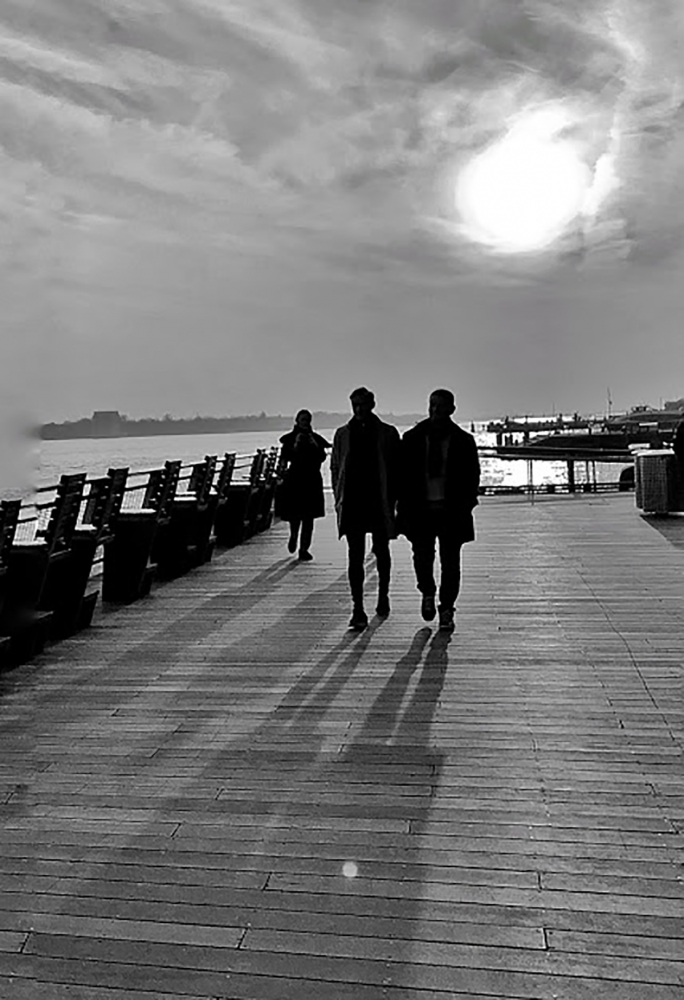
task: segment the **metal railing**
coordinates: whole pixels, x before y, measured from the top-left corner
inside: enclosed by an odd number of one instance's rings
[[[32,497],[22,502],[17,528],[16,539],[22,542],[31,541],[46,525],[53,507],[58,488],[58,483],[41,485],[35,488]],[[125,495],[122,510],[134,510],[140,507],[140,501],[147,487],[149,477],[163,466],[164,462],[151,468],[130,470],[124,491]],[[232,483],[249,483],[249,475],[256,453],[236,453]],[[182,464],[178,483],[186,483],[190,480],[193,468],[201,459]],[[87,489],[99,477],[90,475],[84,483]],[[85,490],[84,499],[88,496]],[[183,495],[179,489],[178,494]]]
[[[485,497],[568,495],[624,492],[633,489],[633,485],[618,481],[599,482],[593,480],[579,480],[572,484],[568,482],[544,483],[534,483],[530,481],[520,484],[482,484],[479,494]],[[34,492],[34,498],[22,503],[17,530],[17,539],[25,541],[45,526],[53,506],[58,484],[50,484],[37,487]],[[139,507],[150,476],[161,467],[160,466],[130,470],[128,476],[122,510],[134,510]],[[232,480],[233,483],[247,483],[257,453],[237,453]],[[189,483],[193,468],[200,460],[182,463],[179,483]],[[495,449],[485,448],[477,449],[482,458],[498,457]],[[86,479],[86,488],[99,477],[91,476]],[[558,456],[558,461],[562,462],[564,457]],[[514,461],[526,461],[523,459],[510,459]],[[177,494],[184,495],[180,489]]]

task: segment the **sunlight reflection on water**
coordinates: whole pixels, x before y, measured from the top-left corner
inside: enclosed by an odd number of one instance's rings
[[[222,456],[225,451],[234,451],[241,455],[251,454],[258,448],[269,448],[278,444],[282,431],[256,431],[232,434],[177,435],[104,439],[90,439],[41,442],[39,482],[44,485],[56,482],[62,473],[86,472],[90,475],[104,475],[109,467],[128,466],[133,470],[157,468],[167,460],[180,459],[185,463],[201,460],[205,454]],[[481,456],[483,485],[520,486],[527,483],[527,463]],[[533,463],[534,482],[540,484],[564,483],[568,477],[565,462],[538,462]],[[621,466],[597,464],[597,479],[602,482],[617,480]],[[493,447],[495,436],[481,429],[482,425],[476,425],[475,437],[480,447]],[[323,468],[324,487],[330,488],[330,464],[327,460]],[[317,429],[331,441],[335,429],[322,427]],[[578,482],[582,479],[578,462]],[[399,427],[401,433],[408,428]]]

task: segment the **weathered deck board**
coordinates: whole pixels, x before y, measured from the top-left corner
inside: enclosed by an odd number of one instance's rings
[[[646,522],[634,509],[633,496],[581,496],[539,500],[487,499],[478,512],[479,541],[466,549],[456,634],[445,637],[422,622],[406,542],[395,542],[391,617],[351,635],[343,546],[335,538],[332,517],[317,523],[312,564],[299,564],[285,553],[286,529],[280,525],[132,607],[98,614],[93,628],[0,679],[0,995],[25,1000],[214,1000],[444,1000],[459,997],[668,1000],[684,996],[684,684],[684,522]]]

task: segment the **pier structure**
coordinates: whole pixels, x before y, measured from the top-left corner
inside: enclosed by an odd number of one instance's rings
[[[684,418],[684,398],[665,402],[661,409],[643,405],[633,407],[628,412],[582,415],[576,412],[571,415],[560,414],[537,416],[506,416],[498,420],[489,421],[485,427],[488,432],[496,435],[497,445],[512,444],[518,435],[522,437],[523,443],[527,444],[532,434],[562,435],[583,432],[589,434],[596,432],[619,434],[627,434],[634,439],[658,435],[659,443],[668,443],[680,421]]]
[[[562,415],[534,417],[508,417],[487,423],[486,430],[495,436],[496,452],[499,457],[509,459],[520,458],[534,460],[562,459],[568,462],[569,480],[573,478],[574,463],[578,461],[591,462],[633,462],[636,448],[662,448],[671,444],[677,427],[684,417],[684,400],[667,401],[661,409],[645,406],[634,407],[628,413],[583,416],[576,412],[572,416]]]
[[[486,430],[496,438],[493,450],[483,449],[502,460],[524,460],[527,464],[527,493],[534,493],[533,462],[564,462],[567,470],[565,489],[572,494],[578,489],[596,492],[600,487],[596,469],[597,463],[623,465],[617,485],[625,491],[634,487],[634,462],[639,448],[659,447],[672,436],[672,427],[666,430],[659,426],[622,423],[618,417],[581,416],[577,412],[571,416],[505,418],[487,423]],[[584,470],[584,482],[578,484],[577,466]]]
[[[421,621],[408,544],[395,541],[391,615],[359,634],[346,631],[349,608],[344,545],[337,538],[332,515],[316,523],[313,563],[303,564],[286,554],[287,526],[277,523],[127,606],[96,606],[92,625],[0,678],[0,879],[0,996],[24,1000],[447,1000],[454,998],[676,1000],[684,988],[684,799],[682,669],[684,642],[684,525],[680,516],[645,518],[635,509],[634,495],[617,493],[483,498],[476,514],[478,540],[464,549],[464,579],[453,636]],[[377,583],[370,556],[367,587]]]
[[[515,434],[528,435],[535,433],[551,433],[555,431],[582,430],[587,430],[597,424],[599,418],[590,416],[581,416],[578,412],[571,416],[557,415],[534,417],[523,416],[511,417],[506,416],[498,420],[489,421],[486,426],[487,432],[497,435]]]

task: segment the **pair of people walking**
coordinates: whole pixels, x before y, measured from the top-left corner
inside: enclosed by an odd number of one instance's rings
[[[460,589],[462,545],[474,539],[473,509],[478,503],[480,470],[475,439],[451,419],[456,407],[453,393],[446,389],[435,389],[429,397],[428,417],[400,437],[396,428],[374,415],[375,395],[363,386],[350,394],[353,417],[336,431],[332,445],[331,472],[339,536],[346,538],[348,549],[348,577],[353,605],[350,627],[360,631],[369,625],[364,600],[366,536],[371,536],[378,577],[376,615],[386,618],[390,613],[389,593],[391,570],[390,540],[403,533],[411,543],[417,586],[422,595],[421,614],[427,622],[438,617],[441,631],[454,630],[454,606]],[[314,518],[325,516],[321,468],[330,444],[312,430],[312,415],[304,409],[297,414],[294,430],[281,438],[283,461],[287,467],[280,494],[279,515],[290,522],[289,552],[295,552],[299,544],[299,560],[309,561]],[[437,543],[441,562],[441,578],[438,592],[434,572]]]
[[[461,546],[474,539],[473,509],[478,503],[480,469],[475,439],[451,419],[456,407],[453,393],[446,389],[433,390],[429,399],[428,417],[400,437],[397,429],[374,416],[375,397],[371,391],[363,387],[350,394],[353,418],[334,434],[331,468],[339,534],[348,540],[348,574],[353,606],[350,628],[361,630],[369,624],[364,604],[364,566],[366,535],[371,534],[378,575],[377,615],[385,618],[390,612],[389,591],[391,568],[389,540],[403,533],[411,543],[418,590],[422,593],[421,612],[425,621],[433,621],[439,612],[439,630],[454,630],[454,608],[461,584]],[[434,566],[437,542],[439,546],[441,573],[439,592],[435,581]]]

